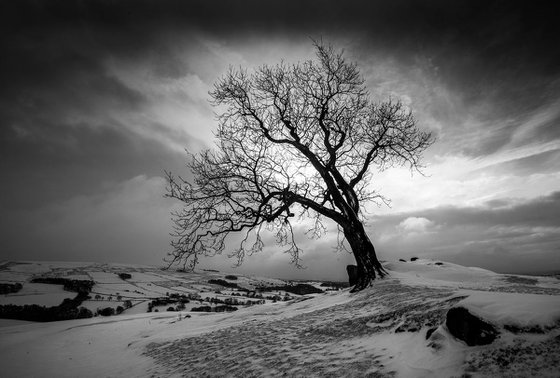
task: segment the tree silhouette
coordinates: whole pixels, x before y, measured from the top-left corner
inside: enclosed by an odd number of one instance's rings
[[[356,64],[347,62],[341,53],[322,43],[316,43],[316,60],[290,65],[263,66],[251,73],[243,69],[231,69],[217,82],[210,93],[214,105],[218,110],[217,147],[191,156],[188,165],[194,178],[189,180],[168,173],[167,196],[182,201],[185,208],[173,214],[175,226],[170,263],[180,263],[191,268],[197,264],[201,255],[213,255],[224,250],[227,236],[234,232],[242,232],[243,238],[231,254],[240,264],[246,256],[262,250],[264,245],[261,235],[263,227],[274,232],[278,243],[291,255],[292,263],[299,265],[301,250],[294,239],[291,218],[296,215],[313,220],[308,236],[321,237],[327,229],[323,221],[327,218],[335,222],[339,231],[338,247],[343,248],[348,245],[356,260],[358,279],[354,292],[367,287],[376,276],[382,277],[387,274],[376,257],[375,249],[365,230],[363,222],[363,205],[368,202],[387,202],[384,197],[372,189],[370,184],[374,171],[382,171],[394,166],[407,165],[412,170],[420,170],[422,152],[434,142],[431,134],[418,129],[411,113],[400,101],[372,102]]]

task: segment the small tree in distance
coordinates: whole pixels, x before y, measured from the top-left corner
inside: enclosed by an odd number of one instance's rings
[[[241,264],[245,256],[262,250],[264,245],[261,235],[263,227],[274,232],[278,243],[291,255],[291,262],[299,266],[301,250],[296,243],[291,219],[297,214],[301,218],[311,218],[313,225],[307,234],[312,237],[321,237],[326,231],[324,218],[332,219],[339,229],[338,248],[345,248],[345,240],[356,260],[358,277],[354,292],[365,288],[378,276],[383,278],[387,273],[377,259],[375,249],[364,228],[363,217],[364,203],[387,201],[370,186],[374,172],[406,164],[412,170],[420,170],[422,152],[434,142],[431,134],[418,129],[411,113],[398,101],[372,102],[356,64],[346,62],[342,53],[322,43],[316,43],[316,60],[290,65],[262,66],[250,75],[245,69],[231,70],[215,83],[211,96],[214,104],[218,109],[217,148],[193,155],[187,164],[194,176],[192,182],[168,173],[168,196],[184,202],[184,209],[173,214],[175,227],[170,264],[179,263],[194,269],[201,255],[212,255],[224,251],[227,236],[235,232],[243,232],[243,239],[230,255]]]

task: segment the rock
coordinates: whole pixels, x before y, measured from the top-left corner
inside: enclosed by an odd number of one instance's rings
[[[433,327],[433,328],[428,329],[426,333],[426,340],[428,340],[433,333],[433,332],[437,330],[437,327]]]
[[[491,343],[495,340],[499,333],[494,326],[473,315],[466,309],[462,307],[456,307],[449,310],[446,317],[446,325],[450,333],[455,337],[465,342],[469,346],[482,345],[486,345]]]
[[[398,260],[401,262],[408,262],[406,260],[401,258],[401,259]]]
[[[419,329],[413,326],[409,326],[403,325],[395,329],[395,333],[410,332],[417,332],[418,330]]]
[[[546,330],[537,325],[531,326],[521,327],[514,325],[510,325],[506,324],[505,326],[504,324],[504,329],[515,334],[524,333],[544,334]]]
[[[357,284],[358,278],[358,270],[356,265],[347,265],[346,269],[349,278],[349,282],[350,286],[353,286]]]
[[[415,261],[418,260],[418,257],[413,257],[409,260],[411,261]]]

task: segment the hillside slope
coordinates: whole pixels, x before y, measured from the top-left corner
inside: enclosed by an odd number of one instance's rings
[[[560,281],[556,279],[503,275],[480,269],[424,260],[386,264],[391,273],[389,278],[378,281],[369,289],[353,295],[347,290],[309,296],[293,296],[291,300],[245,307],[231,313],[198,313],[192,312],[126,313],[116,316],[37,324],[33,323],[0,328],[0,351],[3,357],[3,372],[8,376],[315,376],[397,376],[401,377],[502,376],[556,376],[560,368]],[[449,308],[464,308],[493,325],[500,335],[488,345],[470,346],[452,335],[446,325],[446,315]],[[197,282],[208,281],[207,272],[197,278]],[[248,284],[253,278],[244,278]]]

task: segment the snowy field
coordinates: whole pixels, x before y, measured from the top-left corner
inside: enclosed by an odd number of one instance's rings
[[[63,290],[62,285],[54,285],[38,283],[25,283],[20,291],[16,293],[12,293],[0,296],[0,305],[10,304],[19,305],[34,304],[48,306],[55,306],[60,304],[64,299],[75,297],[75,293],[73,293]]]
[[[84,303],[89,307],[121,304],[127,294],[136,301],[134,306],[119,315],[48,323],[37,323],[0,319],[0,351],[3,355],[1,377],[165,377],[169,376],[266,377],[286,376],[321,377],[560,377],[560,280],[553,277],[532,277],[496,274],[487,270],[425,260],[414,261],[386,263],[391,275],[361,293],[351,294],[348,289],[304,296],[292,294],[289,301],[265,300],[265,304],[239,307],[238,311],[226,313],[204,313],[187,311],[195,305],[208,304],[202,300],[190,302],[184,311],[146,313],[147,305],[152,296],[181,292],[223,298],[239,293],[234,289],[208,284],[210,279],[224,279],[227,273],[215,272],[177,273],[146,267],[65,263],[0,264],[0,282],[24,282],[23,289],[7,296],[34,292],[26,287],[31,277],[45,275],[90,277],[96,283],[91,292],[104,297]],[[494,326],[500,333],[489,345],[469,346],[451,334],[446,325],[446,315],[449,309],[461,307]],[[246,288],[285,283],[279,280],[239,276],[233,283]],[[120,279],[118,273],[129,272],[131,279]]]

